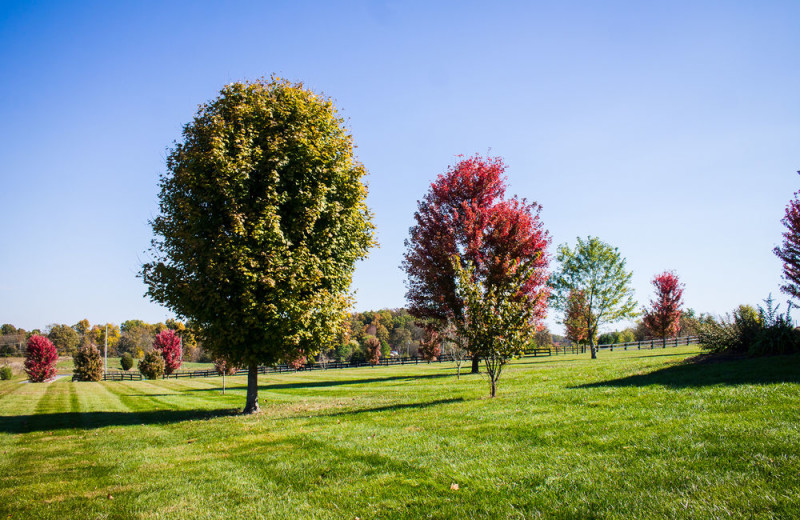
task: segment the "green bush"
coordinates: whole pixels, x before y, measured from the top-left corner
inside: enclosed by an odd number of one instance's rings
[[[334,356],[337,361],[343,362],[348,360],[351,356],[353,352],[359,349],[359,343],[355,340],[350,340],[349,342],[345,343],[338,344],[335,348],[335,352]]]
[[[146,353],[141,361],[139,361],[138,366],[139,371],[148,379],[156,379],[160,377],[164,374],[165,366],[164,359],[158,351],[153,350]]]
[[[365,353],[360,350],[356,350],[350,355],[349,362],[352,364],[360,364],[366,362],[367,358]]]
[[[3,365],[0,369],[0,380],[8,380],[12,378],[13,376],[13,372],[10,366],[8,365]]]
[[[131,354],[126,352],[120,357],[120,363],[122,370],[127,371],[133,366],[133,358]]]
[[[84,342],[78,349],[73,358],[73,365],[74,363],[73,373],[79,381],[100,381],[103,376],[103,362],[100,352],[94,344],[90,342]]]
[[[734,353],[754,355],[764,355],[787,354],[800,351],[800,333],[794,327],[788,311],[784,314],[780,314],[770,295],[765,301],[766,309],[759,306],[758,311],[749,305],[740,305],[731,315],[718,320],[711,319],[698,325],[698,337],[703,348],[713,353]]]

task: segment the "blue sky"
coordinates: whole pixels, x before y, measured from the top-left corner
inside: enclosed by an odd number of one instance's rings
[[[777,297],[781,266],[770,250],[781,241],[783,209],[800,182],[800,10],[799,2],[192,2],[0,2],[0,207],[3,213],[0,264],[0,321],[31,329],[52,323],[119,322],[132,318],[159,322],[172,314],[144,298],[144,286],[136,276],[151,238],[148,221],[157,211],[157,184],[168,148],[202,102],[212,99],[225,83],[278,74],[332,97],[347,121],[369,175],[369,204],[375,212],[380,246],[356,270],[357,310],[404,306],[404,276],[399,267],[414,209],[433,179],[462,154],[489,153],[506,159],[510,193],[538,201],[554,246],[591,234],[619,248],[633,271],[637,299],[644,304],[651,296],[649,281],[655,273],[673,268],[686,284],[685,302],[700,312],[724,313],[741,303],[757,304],[771,292]]]

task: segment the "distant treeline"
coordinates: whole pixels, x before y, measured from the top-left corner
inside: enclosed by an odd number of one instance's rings
[[[193,334],[182,322],[170,319],[163,323],[150,324],[140,320],[128,320],[119,325],[111,323],[92,325],[86,318],[73,325],[61,324],[51,324],[43,330],[35,329],[30,331],[7,324],[0,325],[0,356],[22,356],[28,339],[35,334],[47,336],[54,344],[60,356],[72,356],[83,342],[93,343],[103,352],[107,342],[108,356],[120,356],[125,353],[129,353],[138,359],[151,349],[156,334],[167,329],[175,330],[181,337],[184,351],[184,359],[192,360],[201,353]]]
[[[128,320],[119,325],[113,323],[92,325],[86,318],[73,325],[51,324],[43,330],[37,329],[29,331],[7,324],[0,325],[0,356],[22,356],[28,338],[34,334],[44,334],[55,344],[60,356],[72,356],[81,343],[87,341],[94,343],[102,352],[106,338],[106,325],[108,332],[108,356],[120,356],[126,352],[139,359],[151,349],[155,335],[166,329],[173,329],[181,335],[185,361],[212,361],[185,323],[174,320],[152,324],[139,320]],[[417,356],[423,335],[423,330],[405,308],[352,313],[347,320],[343,337],[333,346],[321,350],[319,359],[341,361],[365,361],[369,355],[368,342],[373,337],[379,341],[381,357]],[[647,331],[642,322],[638,321],[635,327],[601,334],[596,338],[598,344],[616,343],[649,339]],[[708,322],[712,317],[690,309],[682,313],[680,336],[697,335],[699,324]],[[562,336],[553,334],[546,328],[536,333],[531,340],[532,345],[543,347],[567,344],[567,340]]]

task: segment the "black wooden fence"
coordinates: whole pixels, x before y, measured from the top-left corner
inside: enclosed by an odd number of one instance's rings
[[[625,350],[634,349],[638,350],[673,347],[698,344],[699,340],[699,336],[688,336],[686,337],[680,337],[664,339],[650,339],[639,341],[611,344],[603,344],[595,346],[598,350],[607,349],[611,351],[618,350]],[[556,355],[563,354],[577,354],[589,352],[589,345],[567,345],[565,346],[555,346],[553,349]]]
[[[258,373],[261,374],[336,369],[363,367],[405,365],[411,365],[429,362],[417,356],[407,357],[387,358],[381,359],[375,366],[368,362],[351,363],[347,362],[324,362],[308,363],[298,368],[284,364],[273,366],[258,366]],[[216,377],[220,376],[215,369],[206,369],[202,370],[182,370],[176,371],[171,374],[162,376],[162,379],[194,378]],[[103,380],[119,381],[126,380],[143,380],[142,374],[137,371],[110,371],[105,373]],[[439,363],[455,361],[454,355],[442,355],[432,363]],[[248,370],[244,368],[238,370],[234,375],[247,375]]]
[[[434,361],[427,361],[417,356],[388,358],[381,359],[376,365],[366,362],[355,363],[343,362],[308,363],[298,368],[293,367],[285,364],[273,366],[258,366],[258,374],[321,370],[330,370],[360,367],[390,366],[397,365],[413,365],[423,363],[440,363],[456,361],[456,357],[450,354],[443,354]],[[654,339],[636,342],[597,345],[598,349],[620,350],[665,348],[696,344],[698,339],[696,336],[665,339]],[[550,355],[587,353],[589,347],[585,345],[573,345],[571,346],[556,346],[549,348],[532,348],[525,351],[525,357],[550,356]],[[219,377],[216,369],[204,369],[202,370],[180,370],[161,377],[165,379]],[[113,381],[134,381],[144,379],[139,371],[111,371],[105,373],[103,379]],[[234,375],[247,375],[247,369],[239,369]],[[471,358],[462,358],[464,362],[469,362]]]

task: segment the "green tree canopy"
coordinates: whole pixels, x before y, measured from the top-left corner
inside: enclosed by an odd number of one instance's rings
[[[55,346],[60,355],[74,355],[78,347],[80,340],[79,334],[70,326],[63,324],[59,325],[55,324],[50,326],[48,337]]]
[[[579,236],[574,250],[565,244],[559,247],[557,257],[559,268],[551,277],[551,305],[564,313],[569,309],[570,294],[583,291],[585,300],[583,318],[591,348],[591,358],[596,358],[595,338],[599,327],[603,324],[635,317],[637,304],[633,297],[633,290],[630,286],[632,272],[626,270],[626,262],[617,249],[594,237],[589,237],[584,241]]]
[[[234,83],[223,88],[218,98],[201,106],[193,121],[184,127],[183,140],[174,147],[167,159],[168,173],[160,179],[160,213],[152,222],[155,238],[150,249],[153,259],[144,265],[141,272],[151,299],[172,309],[179,317],[191,320],[199,331],[204,348],[249,371],[246,413],[257,411],[257,365],[297,359],[299,351],[307,355],[335,341],[350,303],[349,288],[356,261],[365,257],[374,240],[371,215],[365,203],[367,192],[362,180],[367,171],[354,157],[352,140],[331,101],[295,84],[274,78],[268,82]]]

